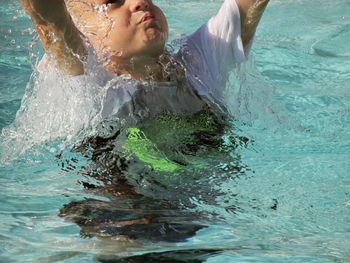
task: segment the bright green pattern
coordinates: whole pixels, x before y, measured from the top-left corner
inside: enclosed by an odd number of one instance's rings
[[[173,162],[168,159],[145,135],[140,129],[136,128],[127,128],[127,134],[128,140],[124,147],[132,153],[136,155],[140,160],[149,165],[155,170],[161,172],[166,172],[175,173],[176,170],[180,169],[180,166]]]
[[[184,169],[185,165],[181,165],[171,160],[177,160],[185,164],[188,168],[201,169],[205,168],[208,164],[204,162],[201,157],[204,157],[209,153],[205,151],[202,155],[197,152],[196,156],[182,153],[186,144],[196,143],[196,139],[193,133],[200,131],[215,131],[218,124],[213,116],[207,112],[203,112],[194,116],[181,116],[168,114],[164,114],[152,121],[148,122],[139,128],[127,128],[127,141],[124,147],[130,154],[134,154],[139,159],[151,167],[156,171],[161,172],[167,172],[173,174],[179,173]]]

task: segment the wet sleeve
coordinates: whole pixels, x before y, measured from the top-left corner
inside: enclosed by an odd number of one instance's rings
[[[241,38],[241,27],[239,10],[235,0],[225,0],[217,14],[195,32],[187,38],[186,43],[179,53],[187,71],[188,77],[194,86],[200,94],[218,99],[222,94],[224,88],[225,88],[229,73],[237,64],[246,61],[251,46],[251,42],[245,50]]]

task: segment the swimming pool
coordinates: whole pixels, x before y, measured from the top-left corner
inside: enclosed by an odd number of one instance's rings
[[[244,176],[219,178],[216,174],[208,176],[209,188],[204,186],[182,189],[191,222],[184,216],[184,222],[205,225],[196,234],[182,242],[170,242],[149,240],[135,241],[108,238],[82,237],[78,225],[63,220],[57,213],[66,203],[90,197],[79,183],[84,177],[73,169],[64,171],[55,157],[55,149],[44,144],[9,164],[0,165],[0,261],[9,262],[90,262],[96,260],[110,259],[114,256],[139,256],[140,263],[156,258],[172,258],[172,262],[345,262],[350,260],[350,163],[350,94],[349,90],[350,70],[350,4],[348,0],[325,1],[321,0],[301,1],[273,1],[266,12],[256,37],[253,52],[256,70],[247,65],[248,76],[242,89],[232,87],[232,110],[236,117],[234,124],[238,133],[249,138],[254,143],[238,149],[244,172]],[[0,129],[13,122],[31,72],[30,60],[35,61],[36,45],[32,56],[28,57],[28,46],[33,37],[28,18],[20,11],[17,3],[6,0],[0,8],[0,48],[1,91],[0,98]],[[158,4],[163,6],[169,19],[171,39],[192,31],[214,13],[222,1],[162,1]],[[219,192],[214,200],[204,193],[209,189]]]

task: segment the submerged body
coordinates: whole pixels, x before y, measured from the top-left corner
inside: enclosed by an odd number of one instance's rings
[[[102,208],[106,204],[102,202],[90,202],[91,213],[86,215],[83,232],[101,236],[97,238],[79,237],[80,226],[57,216],[58,210],[68,203],[86,198],[95,198],[93,190],[86,192],[76,180],[89,180],[75,170],[64,172],[54,159],[55,152],[50,152],[57,143],[41,143],[18,160],[7,165],[0,162],[2,217],[2,256],[4,261],[68,261],[94,262],[99,254],[111,254],[118,256],[141,255],[134,262],[160,262],[159,258],[172,262],[194,260],[190,253],[200,249],[209,257],[208,262],[258,261],[262,262],[287,261],[306,261],[325,262],[349,259],[350,238],[348,230],[349,214],[349,178],[350,130],[348,84],[350,68],[350,27],[350,17],[341,18],[346,14],[350,14],[350,5],[346,5],[347,0],[338,0],[333,2],[303,1],[272,1],[259,26],[252,51],[254,63],[258,72],[247,64],[232,73],[228,87],[231,91],[229,108],[234,115],[234,133],[247,136],[252,140],[247,149],[236,149],[236,153],[241,155],[241,161],[248,168],[241,178],[230,177],[213,181],[226,172],[202,174],[201,178],[210,177],[206,184],[202,184],[202,192],[190,192],[199,182],[195,179],[190,183],[190,173],[181,177],[189,179],[187,186],[180,184],[183,196],[191,198],[183,210],[165,210],[167,206],[159,200],[152,201],[146,198],[133,202],[133,209],[127,206],[128,196],[107,199],[101,194],[103,201],[111,203],[103,213],[98,214],[96,207]],[[19,5],[6,0],[0,11],[4,33],[12,27],[12,34],[5,34],[16,39],[16,45],[22,45],[21,52],[7,41],[1,41],[3,80],[1,99],[1,122],[2,128],[12,122],[21,101],[9,102],[23,93],[32,68],[26,63],[27,44],[33,36],[21,35],[29,26],[28,16],[22,15],[13,21]],[[164,216],[163,221],[180,221],[183,215],[183,223],[199,223],[207,226],[185,242],[169,243],[156,241],[157,226],[147,235],[140,230],[140,235],[133,238],[146,238],[145,242],[131,241],[117,241],[115,237],[103,239],[103,224],[105,228],[114,226],[103,220],[108,218],[117,225],[121,220],[142,219],[142,215],[132,217],[122,213],[123,207],[128,211],[136,213],[141,210]],[[210,13],[215,14],[222,0],[206,1],[176,1],[159,0],[170,19],[171,36],[194,31]],[[67,111],[71,111],[71,100],[64,101],[60,96],[44,96],[48,104],[55,102]],[[42,115],[31,115],[41,123],[57,121],[42,107]],[[202,193],[210,193],[208,189],[221,189],[214,201]],[[175,192],[174,197],[181,196],[174,186],[157,192]],[[118,228],[127,235],[137,226],[131,226]],[[81,154],[62,155],[62,163]],[[242,85],[236,85],[235,73],[244,78]],[[65,85],[58,81],[52,90],[58,91]],[[66,97],[76,97],[76,89],[71,88]],[[154,135],[160,133],[155,124],[150,123]],[[166,257],[162,251],[178,255],[173,258]],[[95,219],[88,230],[88,215]],[[84,118],[87,112],[78,112],[76,117]],[[73,204],[67,213],[76,214]],[[81,163],[79,158],[77,163],[71,163],[80,169]],[[201,212],[190,216],[189,211]],[[206,15],[198,10],[208,10]],[[248,76],[241,75],[247,69]],[[174,124],[167,129],[175,130]],[[31,137],[32,133],[28,131],[26,136]],[[12,152],[18,150],[12,145]],[[172,134],[164,130],[162,134]],[[0,146],[2,155],[5,149]],[[26,142],[20,148],[26,147]]]
[[[247,139],[235,137],[229,130],[229,116],[225,106],[225,88],[229,73],[238,63],[245,61],[251,45],[251,39],[268,0],[225,0],[218,14],[192,34],[183,40],[184,44],[177,54],[168,54],[164,49],[169,27],[161,10],[148,0],[107,1],[99,0],[78,1],[72,0],[66,1],[67,6],[60,0],[52,1],[64,16],[52,16],[50,9],[41,0],[21,1],[33,19],[47,54],[40,66],[42,76],[53,63],[66,73],[66,85],[71,88],[83,87],[92,94],[104,94],[94,101],[76,105],[77,109],[81,107],[90,109],[91,115],[78,126],[80,130],[85,127],[94,126],[95,133],[82,141],[74,150],[88,157],[93,163],[82,172],[100,184],[91,184],[88,180],[82,184],[91,192],[109,197],[113,202],[99,202],[92,200],[71,203],[61,210],[61,215],[80,224],[85,235],[106,235],[106,227],[110,229],[110,236],[132,234],[141,225],[147,225],[156,222],[157,228],[161,225],[169,225],[175,236],[161,235],[160,240],[178,241],[192,235],[204,226],[187,226],[168,218],[163,214],[152,214],[147,206],[138,213],[125,217],[131,220],[122,221],[122,207],[117,208],[121,198],[129,197],[127,209],[135,209],[146,198],[150,207],[160,205],[180,212],[188,196],[183,194],[195,181],[200,192],[202,184],[207,184],[205,195],[214,200],[216,189],[210,189],[209,178],[203,177],[209,171],[215,173],[223,169],[233,176],[238,176],[241,172],[240,158],[231,152],[239,143],[246,143]],[[54,70],[54,79],[61,75]],[[101,215],[108,224],[101,224]],[[164,186],[168,191],[156,191]],[[191,193],[196,192],[196,187],[191,187]]]

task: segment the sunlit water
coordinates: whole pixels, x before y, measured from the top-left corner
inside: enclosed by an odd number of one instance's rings
[[[306,1],[272,1],[262,21],[256,36],[252,54],[256,71],[248,67],[248,76],[242,88],[232,87],[235,133],[249,138],[250,142],[247,147],[240,147],[234,152],[240,156],[240,165],[244,168],[239,176],[219,176],[215,167],[199,180],[183,180],[184,187],[169,187],[169,192],[159,192],[165,196],[159,207],[173,196],[171,203],[180,202],[178,216],[170,208],[168,216],[188,225],[199,225],[204,226],[184,241],[172,242],[157,240],[145,232],[145,237],[134,240],[99,235],[90,237],[82,235],[80,227],[57,216],[65,204],[90,197],[99,198],[85,191],[80,181],[85,179],[78,167],[71,170],[73,163],[61,164],[80,155],[67,152],[58,160],[56,142],[42,144],[8,164],[0,165],[0,262],[85,262],[123,257],[140,255],[131,262],[161,262],[161,258],[176,262],[348,262],[350,258],[350,85],[350,2],[346,0],[327,1],[321,0]],[[14,120],[32,70],[31,63],[36,61],[37,47],[33,51],[30,45],[35,35],[31,32],[29,19],[20,11],[17,2],[4,1],[0,8],[0,52],[0,129],[4,128]],[[175,39],[185,33],[191,32],[215,13],[221,1],[174,1],[159,1],[169,19],[171,39]],[[140,206],[142,210],[153,209],[157,206],[146,198]],[[119,202],[125,210],[127,200]],[[78,166],[83,166],[85,161],[77,160]],[[107,202],[106,198],[101,195],[100,200]],[[166,210],[157,212],[164,216]],[[225,166],[221,171],[225,175]]]

